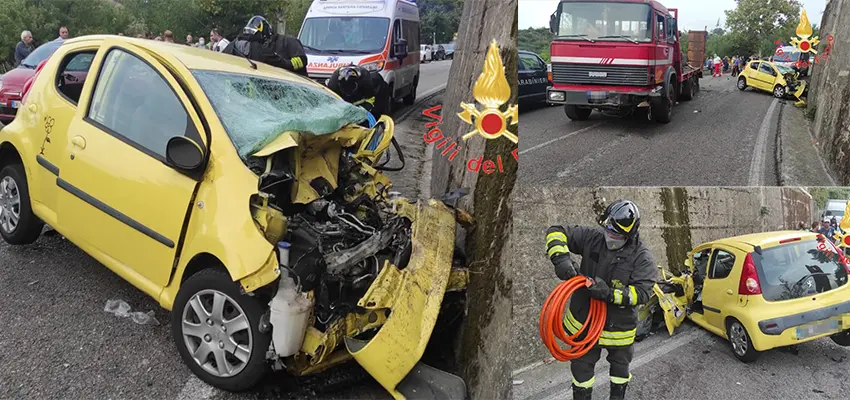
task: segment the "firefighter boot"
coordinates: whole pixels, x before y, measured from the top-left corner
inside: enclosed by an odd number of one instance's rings
[[[592,400],[592,387],[585,388],[577,386],[574,384],[572,385],[573,395],[573,400]]]
[[[616,384],[612,382],[610,386],[610,400],[624,400],[627,386],[628,386],[628,382],[620,384]]]

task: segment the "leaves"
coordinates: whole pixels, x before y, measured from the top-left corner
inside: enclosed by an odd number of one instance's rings
[[[448,43],[452,41],[457,32],[463,8],[463,0],[419,0],[421,24],[420,22],[421,43],[432,43],[434,40],[437,43]]]
[[[773,54],[775,46],[773,41],[780,39],[787,42],[793,34],[798,22],[801,11],[801,3],[797,0],[738,0],[735,9],[726,11],[726,24],[732,37],[717,43],[717,50],[719,55],[735,55],[731,51],[740,55],[759,54]]]
[[[518,30],[518,45],[519,49],[534,52],[546,61],[549,62],[550,56],[550,44],[553,39],[553,37],[548,28],[530,28],[526,29]]]

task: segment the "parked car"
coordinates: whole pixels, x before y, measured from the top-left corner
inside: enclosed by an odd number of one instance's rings
[[[771,93],[777,98],[784,99],[787,95],[791,94],[798,98],[806,95],[807,89],[806,82],[798,79],[799,73],[790,68],[779,65],[769,61],[757,61],[749,61],[738,79],[737,84],[738,89],[743,91],[749,87],[766,92]]]
[[[52,55],[62,44],[63,40],[54,40],[39,46],[27,57],[23,60],[19,66],[7,72],[0,77],[0,123],[7,124],[14,119],[20,106],[22,97],[22,91],[25,84],[28,79],[34,76],[36,67],[43,61]]]
[[[281,69],[226,54],[145,39],[96,35],[70,39],[36,69],[36,75],[23,93],[24,111],[0,132],[0,235],[11,246],[35,243],[45,223],[171,312],[171,329],[176,348],[188,368],[207,384],[232,392],[253,388],[273,366],[300,375],[321,371],[354,358],[395,398],[415,398],[424,385],[436,385],[449,399],[466,396],[464,380],[420,363],[439,316],[457,319],[465,309],[451,301],[463,302],[468,274],[455,251],[456,220],[472,223],[469,215],[438,200],[409,201],[387,190],[391,185],[381,160],[390,146],[395,129],[391,118],[383,115],[372,130],[356,125],[366,119],[366,111],[342,100],[325,87]],[[75,62],[92,72],[80,80],[62,79]],[[273,108],[277,117],[262,114]]]
[[[453,56],[455,48],[455,43],[444,44],[446,59],[453,59]]]
[[[730,341],[734,355],[743,362],[753,362],[762,352],[779,347],[794,345],[828,337],[841,346],[850,346],[850,286],[848,282],[850,266],[838,248],[821,235],[804,231],[779,231],[731,237],[703,244],[693,249],[685,260],[686,272],[680,276],[665,279],[665,289],[655,288],[665,315],[666,324],[671,333],[686,317],[699,326]]]
[[[420,47],[420,62],[424,63],[425,62],[429,62],[433,60],[432,55],[431,46],[429,45],[421,44]]]
[[[524,104],[545,103],[547,100],[547,89],[551,84],[548,67],[544,60],[534,53],[529,51],[519,50],[518,86],[519,92],[518,101],[520,105]]]

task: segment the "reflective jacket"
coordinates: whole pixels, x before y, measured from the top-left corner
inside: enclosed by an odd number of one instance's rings
[[[268,64],[282,68],[307,77],[307,57],[302,44],[297,38],[290,36],[275,34],[271,39],[264,47],[272,51],[266,53],[264,62]]]
[[[637,319],[637,305],[646,304],[653,292],[653,286],[658,280],[658,269],[648,248],[643,245],[638,235],[618,251],[609,251],[605,243],[604,232],[600,229],[574,226],[566,229],[567,243],[570,252],[583,256],[578,270],[579,274],[592,278],[598,277],[604,280],[612,290],[607,307],[607,316],[606,323],[598,344],[603,347],[626,346],[633,344],[636,335]],[[572,334],[576,333],[586,319],[589,311],[590,299],[589,291],[585,288],[579,288],[570,300],[570,306],[564,320],[565,329]]]

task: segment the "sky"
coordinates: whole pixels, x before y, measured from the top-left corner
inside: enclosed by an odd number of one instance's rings
[[[679,12],[679,30],[703,30],[707,25],[709,31],[717,25],[718,17],[723,27],[725,16],[724,10],[733,9],[736,4],[735,0],[660,0],[668,8],[677,8]],[[534,27],[548,27],[549,16],[555,11],[559,0],[518,0],[519,22],[519,29]],[[803,0],[801,2],[811,22],[819,25],[827,0]]]

